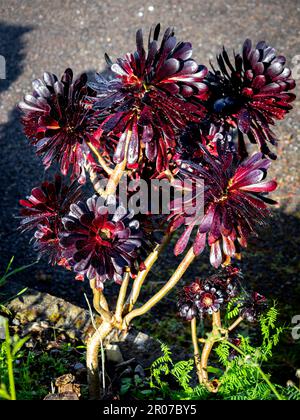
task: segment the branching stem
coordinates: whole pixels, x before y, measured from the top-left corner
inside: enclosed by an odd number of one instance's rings
[[[113,173],[113,169],[108,166],[104,158],[92,143],[88,142],[87,144],[88,146],[97,158],[99,164],[102,168],[107,174],[107,175],[111,175]]]
[[[93,304],[94,308],[101,317],[103,321],[105,321],[110,322],[112,318],[106,299],[102,291],[102,290],[96,288],[96,280],[94,279],[90,281],[90,286],[93,292]]]
[[[124,275],[117,302],[116,306],[115,317],[117,323],[121,325],[122,323],[122,315],[124,307],[125,300],[130,278],[130,269],[131,268],[127,267]]]
[[[122,162],[118,163],[115,167],[108,180],[108,182],[104,192],[101,194],[105,197],[107,197],[110,195],[114,195],[115,193],[126,168],[127,164],[127,158],[128,146],[131,138],[132,132],[131,130],[128,130],[126,138],[125,151],[124,158]]]
[[[220,311],[213,313],[212,318],[212,332],[205,341],[202,352],[201,359],[201,367],[203,382],[206,386],[209,391],[215,393],[218,391],[218,387],[217,387],[209,381],[207,368],[208,366],[208,362],[210,354],[216,341],[218,341],[220,337],[220,331],[222,328],[220,313]]]
[[[201,366],[201,360],[198,342],[197,333],[197,327],[196,318],[191,319],[191,333],[194,350],[194,357],[195,363],[198,379],[200,384],[203,382]]]
[[[128,328],[129,324],[134,318],[142,315],[146,313],[164,297],[168,294],[181,279],[183,275],[187,269],[194,260],[195,256],[192,246],[167,283],[151,298],[141,307],[133,310],[126,315],[123,321],[123,325],[124,329]]]
[[[153,251],[149,255],[144,262],[146,268],[138,273],[137,277],[134,281],[131,293],[130,293],[127,311],[128,312],[132,311],[133,307],[137,301],[140,294],[141,289],[148,274],[162,252],[170,241],[171,237],[170,235],[166,235],[162,240],[161,244],[157,245]]]

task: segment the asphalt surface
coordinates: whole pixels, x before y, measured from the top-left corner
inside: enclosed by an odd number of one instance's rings
[[[18,213],[18,200],[28,194],[33,186],[38,185],[45,175],[43,167],[22,133],[15,106],[25,93],[31,92],[31,80],[41,76],[45,70],[60,74],[69,66],[77,73],[84,71],[103,70],[105,65],[103,56],[106,51],[113,59],[135,49],[135,31],[143,26],[146,35],[152,23],[161,22],[163,27],[175,26],[178,39],[192,41],[194,49],[194,56],[200,63],[207,64],[224,45],[231,49],[239,50],[246,36],[252,38],[255,42],[263,39],[277,48],[279,52],[287,56],[288,61],[293,68],[298,58],[300,68],[300,0],[213,0],[168,0],[162,1],[152,0],[145,3],[135,0],[64,0],[40,1],[0,0],[0,54],[6,58],[7,80],[0,80],[0,125],[1,164],[0,179],[0,267],[2,271],[13,254],[16,267],[31,262],[36,258],[30,247],[28,234],[21,236],[16,231],[19,222],[15,217]],[[280,126],[281,143],[279,149],[279,158],[273,169],[281,187],[277,197],[281,202],[281,211],[294,217],[299,201],[299,170],[300,111],[298,98],[294,110]],[[80,295],[82,285],[74,282],[71,275],[59,269],[52,269],[44,260],[28,271],[19,274],[17,280],[61,296],[70,295],[70,289],[75,300]]]

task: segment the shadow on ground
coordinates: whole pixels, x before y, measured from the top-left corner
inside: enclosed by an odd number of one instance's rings
[[[10,25],[0,21],[0,54],[5,58],[6,64],[6,79],[0,81],[0,93],[8,89],[13,82],[17,80],[22,73],[23,69],[23,64],[25,56],[25,46],[24,35],[33,29],[33,27],[27,26],[22,26]]]

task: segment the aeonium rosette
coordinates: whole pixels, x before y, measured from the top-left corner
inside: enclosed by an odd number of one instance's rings
[[[178,296],[177,306],[179,311],[179,315],[185,320],[190,321],[195,317],[202,317],[206,315],[211,315],[215,312],[217,312],[222,308],[236,296],[239,290],[239,281],[241,274],[237,267],[227,266],[215,274],[203,279],[196,278],[195,281],[188,285],[184,286]]]
[[[113,147],[114,161],[118,163],[126,161],[128,168],[134,169],[138,168],[144,158],[155,163],[158,172],[168,169],[168,163],[174,151],[178,134],[185,127],[188,122],[200,122],[206,110],[200,103],[200,99],[206,99],[208,91],[207,85],[202,82],[208,71],[204,66],[199,66],[192,58],[192,45],[188,42],[177,42],[172,28],[166,30],[159,44],[160,24],[150,32],[147,54],[144,48],[142,30],[137,31],[136,39],[137,51],[133,54],[127,54],[124,58],[120,58],[113,64],[109,59],[109,63],[117,78],[108,81],[100,75],[96,75],[96,82],[89,85],[98,92],[96,99],[92,97],[88,102],[94,104],[94,109],[101,113],[102,121],[98,131],[100,139],[106,136],[110,137],[109,148]]]
[[[62,254],[66,259],[77,275],[77,279],[83,279],[85,275],[89,280],[95,279],[97,288],[102,289],[105,281],[112,279],[118,283],[122,282],[124,272],[127,267],[132,270],[135,270],[135,265],[139,259],[139,250],[143,244],[143,234],[139,222],[135,219],[133,211],[127,212],[123,206],[118,206],[114,213],[111,212],[109,204],[105,204],[102,198],[95,195],[85,202],[81,201],[76,204],[71,205],[69,214],[64,217],[62,221],[64,228],[61,233],[60,245],[63,250]]]
[[[53,264],[62,262],[61,249],[59,245],[59,236],[62,229],[62,219],[68,212],[72,203],[78,201],[82,195],[81,187],[77,182],[73,182],[69,185],[63,182],[60,175],[56,175],[53,182],[45,181],[38,187],[31,190],[31,195],[19,201],[22,208],[20,212],[21,217],[20,228],[22,232],[34,230],[34,247],[40,256],[44,254],[48,256],[51,263]]]
[[[210,247],[210,263],[217,268],[223,263],[229,263],[231,258],[240,256],[241,247],[246,247],[249,236],[256,233],[257,226],[263,224],[266,218],[270,214],[267,205],[276,203],[267,197],[266,193],[273,191],[277,188],[276,180],[265,180],[271,161],[263,157],[262,153],[256,153],[251,157],[241,161],[234,155],[226,150],[217,156],[212,155],[203,147],[204,155],[201,163],[184,162],[181,171],[182,175],[195,180],[195,186],[199,180],[204,182],[203,206],[203,215],[198,208],[193,208],[191,213],[188,208],[193,205],[193,195],[197,194],[197,188],[189,194],[183,194],[190,200],[178,209],[175,199],[171,206],[172,211],[169,217],[171,219],[169,229],[173,231],[184,225],[184,231],[175,246],[175,255],[181,254],[185,250],[193,230],[197,230],[193,244],[194,254],[199,255],[204,249],[207,242]],[[179,182],[176,188],[182,188],[183,184]]]
[[[282,120],[292,108],[291,104],[295,99],[296,95],[290,92],[295,86],[295,81],[292,77],[290,68],[286,67],[286,60],[284,56],[276,54],[275,49],[262,40],[254,47],[251,40],[247,39],[243,45],[242,54],[235,54],[231,61],[226,50],[217,56],[218,68],[213,67],[213,71],[209,73],[206,80],[210,90],[210,98],[207,104],[209,120],[228,131],[238,129],[239,145],[239,152],[242,158],[247,154],[244,135],[248,137],[251,143],[257,144],[261,152],[275,160],[276,156],[269,148],[268,144],[277,145],[277,135],[271,129],[276,120]]]
[[[53,73],[45,72],[43,78],[34,80],[32,84],[34,89],[32,94],[27,94],[19,105],[23,114],[21,120],[24,127],[24,131],[33,146],[35,146],[37,155],[42,156],[44,164],[47,170],[54,161],[58,161],[62,175],[67,175],[71,168],[71,178],[78,178],[79,182],[84,183],[86,179],[86,162],[94,163],[88,144],[92,143],[95,147],[99,147],[99,143],[95,139],[94,132],[98,126],[94,111],[86,106],[83,100],[87,94],[94,95],[92,89],[87,86],[87,76],[85,72],[74,81],[72,69],[66,69],[60,80]]]

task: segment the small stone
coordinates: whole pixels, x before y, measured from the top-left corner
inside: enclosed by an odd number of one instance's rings
[[[144,347],[146,342],[149,338],[150,337],[145,334],[140,332],[139,332],[134,341],[134,344],[138,347]]]
[[[73,368],[75,370],[73,371],[78,371],[86,368],[85,367],[82,363],[76,363]]]
[[[286,387],[294,387],[295,385],[295,384],[292,380],[288,380],[286,385],[288,386]]]
[[[41,326],[42,325],[38,322],[31,322],[33,323],[29,323],[26,328],[25,327],[21,335],[25,336],[32,333],[41,333],[43,329]]]
[[[53,349],[50,351],[50,355],[54,356],[58,356],[56,355],[60,354],[60,350],[58,349]]]
[[[49,341],[46,346],[46,349],[47,351],[55,349],[57,350],[60,347],[58,342],[56,341]]]
[[[120,350],[119,346],[115,344],[108,344],[106,347],[106,355],[108,360],[114,363],[122,363],[124,360]]]
[[[0,317],[0,338],[1,340],[5,340],[5,321],[7,319],[1,316]]]
[[[145,377],[145,373],[143,368],[140,364],[136,366],[134,370],[134,373],[138,375],[142,378],[143,378]]]

